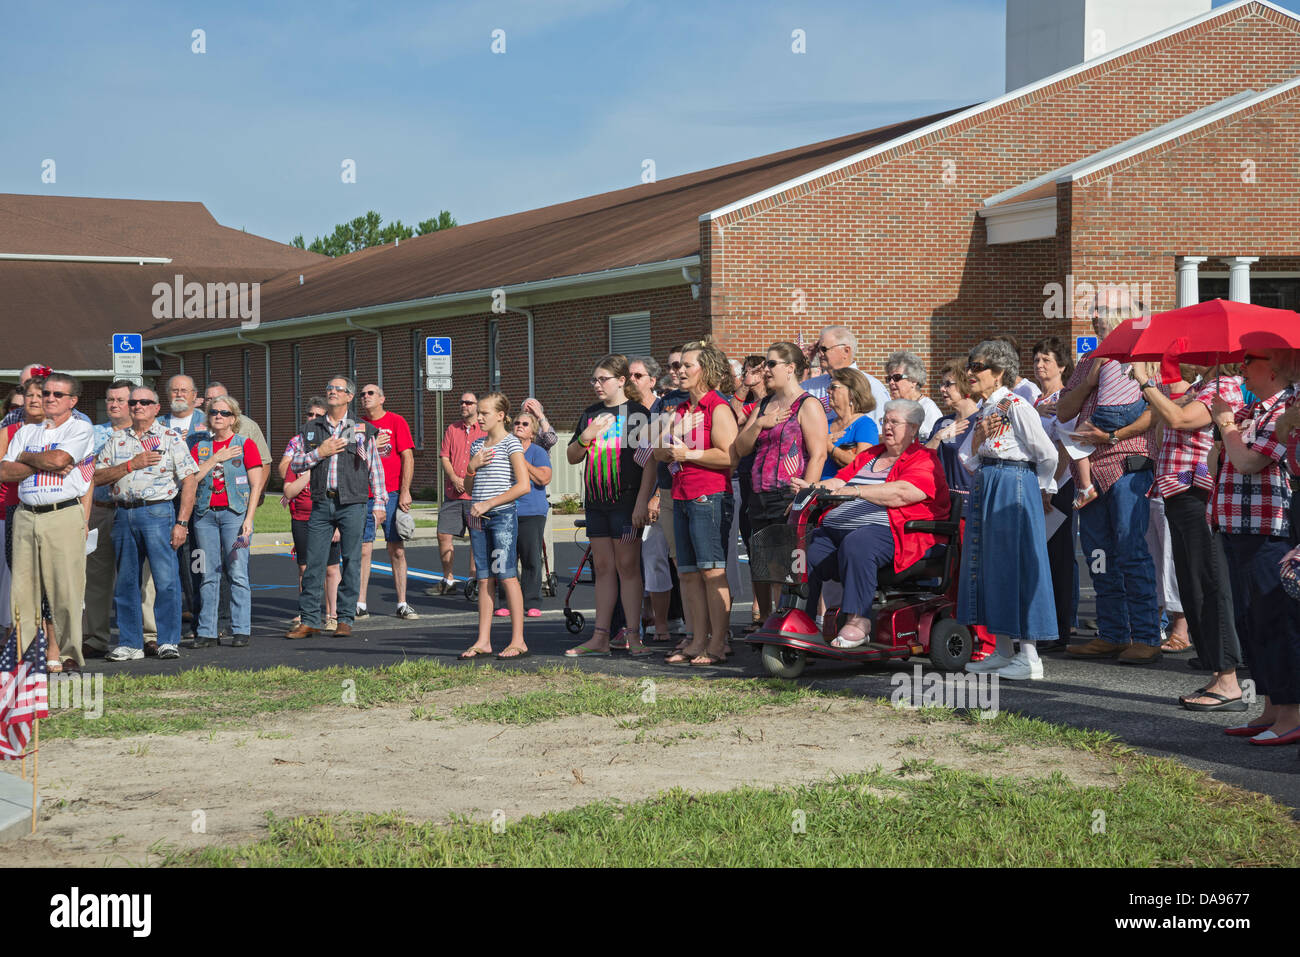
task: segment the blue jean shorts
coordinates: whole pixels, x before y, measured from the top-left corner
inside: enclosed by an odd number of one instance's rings
[[[1138,419],[1147,408],[1145,400],[1140,399],[1130,404],[1103,406],[1097,406],[1090,417],[1093,424],[1099,429],[1106,432],[1116,431],[1129,425]]]
[[[374,512],[374,499],[370,498],[367,503],[366,520],[363,532],[362,543],[370,543],[374,542],[376,535],[376,526]]]
[[[712,569],[726,569],[727,555],[723,547],[722,516],[724,493],[720,492],[688,500],[676,500],[673,504],[674,535],[676,540],[677,566],[679,574]]]
[[[518,561],[517,557],[518,531],[517,507],[512,503],[494,509],[481,519],[470,519],[470,541],[475,563],[475,575],[478,580],[493,578],[504,580],[518,577]]]

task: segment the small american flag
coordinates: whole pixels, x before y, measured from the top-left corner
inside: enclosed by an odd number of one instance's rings
[[[149,434],[144,436],[140,442],[146,451],[156,451],[160,448],[161,440],[159,436]]]
[[[828,394],[821,397],[820,401],[823,406],[825,411],[829,413],[832,411],[831,405],[831,401]]]
[[[18,631],[16,627],[10,634],[0,655],[0,760],[22,759],[31,736],[33,720],[48,716],[47,640],[43,630],[38,629],[35,638],[20,659],[18,655]]]
[[[89,482],[93,480],[95,469],[94,461],[96,457],[92,454],[83,460],[78,465],[78,472],[85,481]]]
[[[631,544],[636,542],[639,537],[639,532],[633,525],[625,525],[620,541],[624,544]]]
[[[643,437],[634,454],[634,460],[637,465],[643,468],[651,460],[653,453],[653,448],[647,436]]]
[[[785,476],[791,478],[798,476],[802,474],[801,465],[801,458],[797,444],[793,443],[785,455],[779,462],[781,474]]]

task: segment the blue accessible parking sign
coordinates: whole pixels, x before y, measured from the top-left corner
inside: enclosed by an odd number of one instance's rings
[[[1098,346],[1098,340],[1096,336],[1081,336],[1076,338],[1076,355],[1082,356],[1095,350]]]

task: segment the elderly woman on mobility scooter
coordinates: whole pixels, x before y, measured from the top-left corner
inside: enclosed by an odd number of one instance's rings
[[[980,624],[996,635],[996,653],[966,666],[968,673],[994,673],[1012,680],[1041,679],[1044,671],[1035,643],[1058,638],[1058,626],[1046,545],[1045,513],[1057,488],[1058,453],[1033,405],[1009,389],[1018,376],[1018,354],[1002,340],[983,341],[968,353],[968,378],[972,396],[982,402],[959,452],[963,466],[977,477],[971,494],[960,573],[957,618],[963,624]],[[1020,639],[1020,652],[1013,655],[1014,638]]]
[[[932,534],[902,531],[908,520],[947,521],[950,510],[950,494],[937,454],[916,441],[926,413],[921,405],[913,400],[899,399],[885,403],[880,432],[882,442],[861,453],[834,477],[819,482],[815,486],[846,494],[855,494],[862,500],[841,504],[826,514],[819,528],[810,536],[806,561],[810,588],[809,608],[814,607],[823,581],[838,580],[844,585],[842,610],[851,615],[831,644],[844,650],[858,647],[868,641],[879,570],[889,565],[900,572],[925,557],[937,543]],[[808,487],[809,483],[797,478],[793,484],[798,488]]]

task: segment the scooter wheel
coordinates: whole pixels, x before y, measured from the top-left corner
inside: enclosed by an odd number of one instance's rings
[[[566,613],[566,630],[572,634],[577,634],[581,632],[585,626],[585,617],[580,613],[574,612],[572,613]]]
[[[470,579],[464,584],[463,593],[467,601],[476,601],[479,587],[477,579]]]
[[[929,639],[929,657],[936,670],[952,672],[961,671],[970,660],[974,650],[974,641],[970,630],[950,617],[932,623]]]
[[[763,663],[768,673],[775,677],[792,679],[798,677],[804,670],[807,664],[807,657],[805,652],[771,644],[762,647]]]

